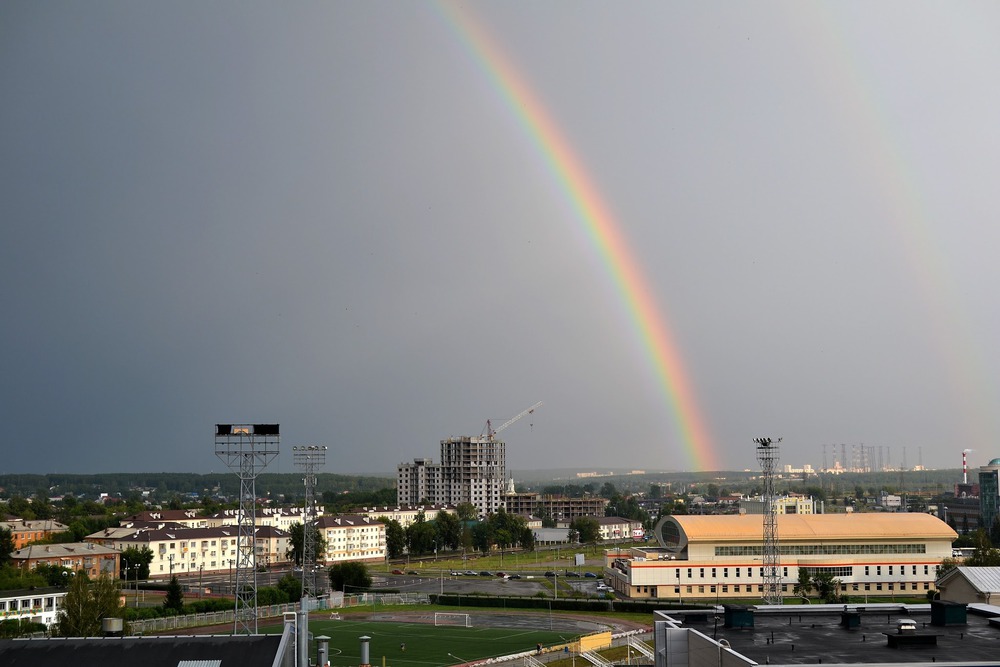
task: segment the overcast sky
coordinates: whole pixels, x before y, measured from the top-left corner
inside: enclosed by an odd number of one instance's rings
[[[0,410],[4,432],[0,472],[223,471],[212,446],[215,422],[279,422],[284,453],[268,470],[292,472],[292,445],[328,444],[327,472],[392,472],[400,461],[438,456],[442,437],[478,434],[540,400],[544,406],[503,432],[511,468],[755,468],[753,437],[782,436],[781,463],[822,465],[823,445],[884,447],[895,464],[958,467],[965,447],[974,466],[1000,455],[999,391],[1000,186],[1000,5],[989,2],[467,2],[7,2],[0,4]],[[625,246],[613,256],[593,233],[548,139],[558,133]],[[667,339],[649,342],[630,296],[640,286],[649,292],[648,317],[661,322]],[[666,383],[652,348],[675,352],[680,362]],[[689,440],[683,421],[699,414],[706,438]],[[637,273],[631,287],[615,280],[626,269]],[[542,119],[552,124],[549,136],[531,130]]]

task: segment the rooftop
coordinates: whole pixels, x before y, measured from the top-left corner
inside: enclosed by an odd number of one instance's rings
[[[960,662],[967,664],[978,662],[998,662],[1000,642],[1000,628],[989,624],[989,616],[1000,614],[1000,606],[969,605],[966,625],[931,626],[930,605],[849,604],[848,612],[860,611],[860,627],[849,629],[841,625],[842,605],[751,607],[754,611],[754,628],[725,628],[722,606],[717,613],[708,612],[706,620],[698,620],[694,611],[682,627],[689,627],[717,640],[725,639],[732,650],[759,664],[851,664]],[[937,645],[916,645],[898,648],[889,648],[887,634],[897,635],[897,624],[902,618],[916,621],[916,635],[937,635]],[[661,613],[676,619],[686,616],[683,612],[666,611]]]

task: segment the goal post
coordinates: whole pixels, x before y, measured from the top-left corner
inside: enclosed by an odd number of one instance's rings
[[[434,626],[447,626],[472,627],[470,615],[466,613],[434,612]]]

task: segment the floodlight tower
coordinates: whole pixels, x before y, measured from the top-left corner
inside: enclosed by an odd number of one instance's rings
[[[783,438],[755,437],[757,457],[762,467],[764,512],[763,521],[763,546],[762,550],[764,601],[768,604],[782,604],[781,579],[779,572],[780,558],[776,516],[774,485],[774,470],[779,458],[778,444]]]
[[[317,518],[315,498],[316,477],[315,472],[318,467],[325,465],[327,446],[312,445],[293,447],[293,457],[295,466],[304,471],[305,499],[303,515],[302,572],[302,598],[318,593],[316,581],[316,566],[317,556],[315,527]]]
[[[255,527],[256,505],[255,480],[259,473],[279,454],[279,424],[216,424],[215,453],[229,468],[237,473],[240,479],[240,489],[237,532],[237,553],[235,595],[234,634],[257,634],[257,589],[255,543]]]

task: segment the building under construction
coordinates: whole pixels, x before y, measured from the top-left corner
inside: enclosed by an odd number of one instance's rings
[[[481,516],[497,511],[502,505],[506,484],[506,444],[491,437],[476,437],[464,436],[441,440],[441,464],[435,464],[429,459],[416,459],[411,463],[400,464],[397,469],[397,501],[401,504],[416,505],[426,503],[442,505],[456,505],[470,502]]]

